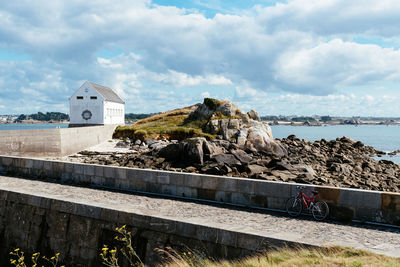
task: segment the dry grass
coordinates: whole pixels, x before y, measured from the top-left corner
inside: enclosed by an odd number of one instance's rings
[[[165,266],[172,267],[190,267],[194,266],[209,267],[219,266],[228,267],[235,267],[244,266],[248,267],[269,266],[341,266],[357,267],[362,266],[384,266],[391,267],[400,266],[400,259],[376,254],[351,248],[337,247],[329,247],[331,248],[319,249],[289,249],[279,250],[274,252],[264,253],[258,256],[251,257],[236,261],[221,261],[217,262],[206,259],[201,259],[197,256],[192,256],[193,253],[180,255],[170,258],[170,264]]]
[[[216,136],[203,132],[203,128],[207,121],[188,121],[189,112],[193,111],[193,107],[186,107],[186,108],[178,109],[158,114],[138,121],[131,126],[119,127],[115,130],[114,136],[115,138],[128,137],[134,139],[140,139],[142,140],[147,138],[156,139],[160,139],[164,138],[182,140],[192,137],[205,137],[208,139],[214,139]]]

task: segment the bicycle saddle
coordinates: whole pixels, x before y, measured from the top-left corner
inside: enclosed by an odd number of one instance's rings
[[[310,192],[314,194],[314,195],[318,195],[318,193],[319,192],[315,191]]]

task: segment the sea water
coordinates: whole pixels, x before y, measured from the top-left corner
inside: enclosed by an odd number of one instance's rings
[[[46,129],[65,128],[69,127],[68,126],[68,124],[52,123],[48,124],[0,124],[0,130],[27,130]]]
[[[305,139],[309,141],[314,141],[322,139],[331,140],[345,136],[349,137],[357,141],[361,141],[366,145],[371,146],[379,150],[386,152],[391,152],[400,149],[400,126],[392,125],[357,125],[359,126],[349,125],[319,126],[317,127],[311,126],[291,126],[275,125],[271,127],[274,138],[285,138],[289,135],[293,134],[301,139]],[[395,156],[384,156],[375,159],[385,159],[390,160],[399,164],[400,162],[400,154]]]

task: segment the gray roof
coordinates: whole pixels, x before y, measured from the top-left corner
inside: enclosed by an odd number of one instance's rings
[[[108,87],[107,87],[90,82],[89,83],[99,94],[103,96],[105,101],[109,101],[118,103],[125,104],[125,102],[118,96],[114,90]]]

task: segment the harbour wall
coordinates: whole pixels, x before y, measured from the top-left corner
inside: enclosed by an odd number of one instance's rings
[[[116,228],[125,225],[127,231],[133,232],[133,245],[138,255],[147,266],[158,266],[162,260],[162,254],[154,250],[161,249],[167,252],[169,247],[177,251],[186,251],[188,247],[192,252],[206,253],[215,259],[233,259],[248,256],[260,251],[281,247],[311,246],[306,244],[278,239],[248,232],[238,229],[222,229],[216,226],[137,213],[133,210],[128,211],[119,205],[104,204],[100,201],[93,203],[86,203],[77,199],[62,199],[58,196],[36,195],[34,189],[29,193],[0,189],[0,266],[8,266],[10,258],[9,252],[17,248],[26,253],[25,260],[29,262],[30,257],[33,253],[40,252],[42,256],[50,257],[60,252],[59,263],[68,266],[102,266],[100,254],[104,244],[111,249],[119,245],[113,238],[118,235]],[[123,256],[119,254],[119,266],[129,266],[122,261]]]
[[[60,182],[80,185],[100,187],[121,190],[159,194],[170,196],[204,200],[251,207],[279,210],[285,210],[286,201],[290,196],[294,196],[298,193],[297,184],[240,178],[195,174],[146,169],[141,169],[74,163],[6,156],[0,156],[0,173],[11,175],[16,175],[38,179],[49,179]],[[359,220],[359,221],[400,225],[400,193],[395,193],[309,185],[305,185],[304,191],[309,192],[316,189],[319,193],[319,198],[326,201],[330,208],[330,218],[335,220],[344,221]]]
[[[5,155],[35,157],[46,157],[63,156],[72,154],[98,144],[112,138],[113,133],[116,127],[115,125],[106,125],[102,126],[80,127],[37,130],[5,130],[0,131],[0,154]]]

